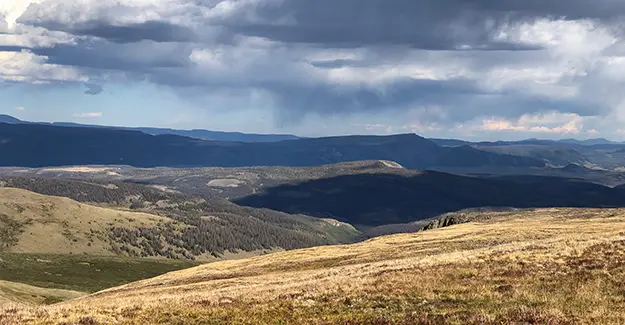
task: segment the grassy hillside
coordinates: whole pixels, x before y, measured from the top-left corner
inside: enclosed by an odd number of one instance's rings
[[[137,257],[165,257],[179,259],[195,259],[210,260],[235,257],[235,255],[261,254],[270,250],[291,249],[352,241],[358,233],[353,227],[338,222],[299,215],[293,215],[262,209],[240,207],[224,200],[212,201],[175,196],[153,202],[145,201],[133,211],[93,206],[66,198],[42,195],[20,189],[0,187],[0,251],[12,252],[68,254],[121,255]],[[47,193],[64,192],[72,188],[78,193],[96,193],[93,197],[117,200],[127,194],[121,187],[110,189],[114,195],[98,195],[98,193],[111,194],[99,191],[100,185],[82,182],[46,180],[32,183],[45,186],[36,188]]]
[[[151,214],[110,209],[83,204],[67,198],[47,196],[19,189],[7,188],[0,188],[0,222],[1,226],[0,239],[1,250],[7,252],[27,252],[69,254],[84,254],[113,255],[109,233],[111,227],[122,227],[127,229],[146,228],[156,227],[172,220]]]
[[[90,296],[44,308],[33,309],[16,306],[5,307],[0,313],[3,324],[221,324],[548,324],[615,324],[625,322],[625,240],[625,209],[541,209],[520,211],[464,213],[463,219],[466,223],[424,232],[383,237],[352,245],[321,247],[279,253],[242,260],[218,262],[180,271],[100,292]]]
[[[162,259],[149,259],[109,256],[78,255],[60,254],[6,253],[0,253],[0,280],[22,283],[42,288],[58,289],[83,292],[94,292],[138,280],[152,277],[176,270],[198,265],[198,262]]]
[[[50,304],[83,296],[89,293],[178,270],[198,265],[196,262],[161,259],[148,259],[108,256],[56,254],[0,253],[0,305],[5,305],[11,303],[34,304]]]

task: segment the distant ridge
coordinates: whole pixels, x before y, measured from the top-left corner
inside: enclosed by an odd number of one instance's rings
[[[609,140],[602,138],[597,138],[595,139],[578,140],[576,139],[564,139],[557,141],[559,142],[572,144],[585,145],[589,146],[594,145],[602,145],[619,144],[623,144],[623,142],[618,142]]]
[[[202,129],[182,130],[166,128],[138,127],[126,127],[108,126],[67,122],[33,122],[23,121],[8,115],[0,114],[0,123],[25,124],[32,124],[49,125],[65,127],[79,127],[90,128],[113,129],[133,131],[137,131],[152,135],[175,135],[204,140],[217,141],[255,142],[273,142],[298,139],[301,138],[294,135],[286,134],[256,134],[236,132],[214,131]]]
[[[604,138],[588,139],[581,140],[575,139],[548,140],[532,138],[516,141],[469,141],[454,139],[450,139],[430,138],[430,140],[439,145],[444,146],[454,146],[469,145],[490,146],[513,145],[531,144],[538,145],[558,145],[556,144],[565,145],[589,146],[606,145],[620,145],[625,144],[625,142],[612,141]]]
[[[134,131],[139,131],[151,135],[172,135],[183,136],[202,140],[219,141],[252,142],[274,142],[288,140],[294,140],[300,138],[294,135],[284,134],[255,134],[236,132],[214,131],[201,129],[183,130],[164,128],[138,127],[117,127],[94,125],[88,125],[64,122],[54,122],[49,124],[56,126],[74,127],[107,128]]]
[[[378,160],[393,161],[408,169],[426,169],[441,166],[461,167],[484,166],[544,167],[545,163],[537,159],[482,151],[468,146],[449,148],[440,146],[415,134],[408,134],[388,136],[352,136],[302,139],[274,142],[253,143],[239,142],[207,141],[174,135],[149,135],[141,131],[106,128],[78,127],[65,127],[48,124],[14,124],[0,123],[0,165],[30,167],[77,165],[128,165],[138,167],[200,167],[204,166],[227,167],[260,166],[310,166],[362,160]]]
[[[0,123],[23,123],[23,121],[9,115],[1,114],[0,115]]]

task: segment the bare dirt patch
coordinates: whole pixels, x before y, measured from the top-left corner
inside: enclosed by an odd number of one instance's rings
[[[208,182],[207,185],[212,187],[233,188],[239,187],[241,185],[245,183],[241,180],[230,178],[226,179],[215,179]]]
[[[101,167],[76,166],[68,167],[49,168],[43,169],[39,172],[64,172],[87,173],[112,173],[108,175],[118,175],[118,173],[114,172],[111,168]]]

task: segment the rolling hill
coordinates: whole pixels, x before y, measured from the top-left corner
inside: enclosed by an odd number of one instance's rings
[[[616,324],[625,322],[625,301],[622,297],[625,279],[624,251],[625,211],[621,209],[540,209],[497,213],[475,212],[465,217],[468,223],[417,233],[382,237],[351,245],[321,247],[278,253],[241,260],[212,263],[102,291],[92,295],[44,308],[33,309],[14,305],[0,310],[2,324],[18,324],[27,321],[33,325],[55,323],[78,324],[106,324],[114,320],[116,324],[278,324],[606,324]]]
[[[131,211],[90,205],[67,198],[42,195],[20,189],[0,187],[0,251],[7,252],[64,254],[118,255],[137,257],[165,257],[179,259],[191,259],[210,260],[235,257],[239,254],[248,255],[261,254],[269,250],[291,249],[352,241],[358,233],[352,226],[331,220],[325,220],[299,215],[293,215],[261,209],[240,207],[226,201],[180,200],[160,200],[156,202],[142,201],[145,207]],[[48,180],[43,187],[52,192],[55,185],[74,185],[56,180]],[[79,193],[90,190],[88,186],[72,187]],[[97,194],[86,196],[98,198]],[[113,191],[120,189],[108,188]]]
[[[174,221],[163,217],[149,214],[109,209],[84,204],[65,198],[40,195],[20,189],[0,188],[0,222],[2,230],[0,240],[3,252],[75,254],[114,255],[109,232],[112,227],[119,227],[131,229],[156,227]]]

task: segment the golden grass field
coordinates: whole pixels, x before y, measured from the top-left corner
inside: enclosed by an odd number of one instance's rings
[[[283,252],[241,260],[216,262],[133,283],[54,305],[42,307],[6,303],[0,310],[0,324],[60,324],[64,325],[131,324],[373,324],[625,324],[625,209],[539,209],[513,212],[476,214],[473,222],[418,233],[387,236],[352,245],[330,246]]]

